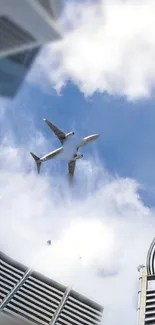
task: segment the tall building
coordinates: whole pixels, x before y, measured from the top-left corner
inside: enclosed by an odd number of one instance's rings
[[[25,77],[39,50],[44,44],[58,40],[62,38],[62,34],[57,19],[59,17],[62,7],[61,0],[0,0],[0,96],[11,98],[15,96]]]
[[[25,324],[55,325],[53,324],[62,325],[99,325],[101,321],[103,311],[103,307],[72,290],[42,275],[11,259],[1,252],[0,253],[0,325],[22,324],[27,325]]]
[[[146,266],[141,265],[138,269],[139,271],[139,290],[138,295],[139,293],[138,306],[138,325],[150,325],[155,324],[155,237],[150,246],[147,256]]]
[[[58,24],[57,19],[61,11],[61,0],[6,0],[0,0],[0,58],[35,48],[41,46],[45,44],[62,38],[62,33]]]
[[[15,54],[10,55],[4,58],[0,59],[0,96],[9,98],[13,98],[19,90],[19,89],[23,82],[27,74],[37,55],[39,51],[39,48],[34,48],[36,49],[28,50]]]

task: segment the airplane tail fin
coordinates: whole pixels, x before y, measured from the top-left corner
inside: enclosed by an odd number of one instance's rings
[[[38,174],[40,173],[41,163],[40,158],[35,155],[34,153],[30,152],[30,153],[35,161],[36,162]]]

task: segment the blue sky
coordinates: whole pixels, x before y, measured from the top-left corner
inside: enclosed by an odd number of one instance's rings
[[[71,286],[78,291],[104,305],[104,324],[111,325],[115,322],[122,325],[136,324],[137,291],[138,281],[137,264],[145,263],[148,247],[154,236],[155,222],[154,207],[155,163],[155,117],[154,100],[155,68],[154,64],[155,38],[150,36],[154,26],[154,1],[142,1],[139,5],[139,0],[127,0],[124,4],[121,0],[105,1],[94,2],[82,2],[73,1],[66,5],[63,15],[62,23],[66,32],[62,42],[45,46],[33,66],[17,96],[10,102],[1,99],[0,160],[0,219],[2,226],[0,230],[0,246],[4,252],[60,282]],[[77,162],[73,187],[69,187],[67,180],[67,162],[57,159],[45,163],[42,167],[41,174],[38,176],[34,162],[29,153],[31,151],[40,156],[60,146],[60,143],[42,119],[47,118],[65,132],[74,131],[78,139],[93,133],[100,133],[100,138],[95,142],[81,149],[84,157]],[[52,239],[52,247],[46,247],[46,241]],[[126,312],[131,316],[126,319]]]
[[[155,127],[155,119],[154,100],[153,98],[129,102],[127,99],[116,96],[111,96],[107,94],[100,94],[96,93],[87,99],[75,85],[69,82],[59,95],[51,89],[48,93],[36,86],[25,82],[21,90],[13,102],[9,103],[7,108],[6,117],[7,123],[11,123],[11,125],[17,144],[23,145],[32,132],[35,133],[35,128],[44,134],[48,141],[50,149],[50,141],[56,149],[60,144],[58,140],[51,132],[42,119],[47,118],[67,133],[72,130],[75,131],[78,138],[94,133],[100,133],[100,138],[95,143],[81,150],[86,158],[96,153],[99,158],[102,165],[113,175],[117,175],[120,177],[129,177],[134,179],[141,185],[140,194],[142,199],[146,205],[154,206],[154,202],[155,194],[154,190],[155,182],[154,170],[155,152]],[[67,162],[63,171],[64,177],[66,177],[67,167]],[[53,165],[56,161],[48,163],[48,167]],[[34,130],[32,130],[32,122],[34,126]],[[59,171],[61,173],[62,164]],[[50,90],[50,84],[48,84],[49,90]],[[36,152],[39,155],[43,153]],[[46,170],[46,165],[43,169]],[[4,134],[6,129],[5,125]]]

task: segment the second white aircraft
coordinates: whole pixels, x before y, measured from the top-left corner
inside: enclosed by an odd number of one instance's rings
[[[83,155],[81,154],[77,154],[77,150],[78,151],[80,147],[82,147],[91,142],[95,141],[99,136],[99,134],[94,134],[83,138],[79,145],[77,146],[76,151],[73,156],[71,160],[68,163],[68,169],[70,178],[72,178],[74,175],[76,160],[77,160],[83,157]],[[39,174],[40,172],[41,163],[51,159],[57,156],[61,153],[62,153],[64,149],[63,146],[47,154],[40,158],[35,155],[34,153],[30,152],[36,163],[38,172]],[[49,120],[45,119],[44,120],[46,123],[55,134],[57,136],[61,143],[63,145],[66,140],[70,137],[74,135],[74,132],[70,132],[66,134],[51,123]]]

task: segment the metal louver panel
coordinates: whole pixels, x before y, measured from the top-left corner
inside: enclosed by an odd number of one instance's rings
[[[19,325],[25,324],[34,325],[34,324],[41,325],[99,325],[102,317],[103,308],[95,303],[64,286],[51,280],[46,277],[23,266],[10,259],[0,252],[0,296],[3,301],[0,304],[0,317],[4,317],[11,320],[9,323],[10,325],[14,319],[16,325],[19,321]],[[0,322],[0,324],[4,324]]]
[[[19,26],[14,22],[9,19],[9,18],[4,16],[0,16],[0,51],[3,51],[8,49],[12,47],[21,46],[32,42],[35,41],[34,37],[27,32]]]
[[[64,292],[57,289],[47,284],[33,276],[33,272],[32,274],[25,282],[4,309],[4,312],[10,313],[16,313],[22,317],[22,318],[26,318],[33,322],[37,324],[48,324],[56,311],[60,303],[63,296]]]
[[[155,291],[153,290],[147,290],[146,295],[146,299],[145,316],[145,324],[149,324],[147,325],[154,324],[155,322]]]
[[[64,307],[61,312],[58,318],[58,323],[56,324],[63,325],[95,325],[100,324],[101,319],[102,315],[102,311],[100,307],[99,306],[95,308],[95,304],[92,308],[90,301],[86,299],[85,301],[78,296],[79,297],[75,298],[75,294],[72,290],[66,302]]]
[[[24,274],[24,269],[23,271],[11,265],[5,261],[1,259],[0,260],[0,303],[2,303],[5,297],[11,292],[21,279],[22,278]]]

